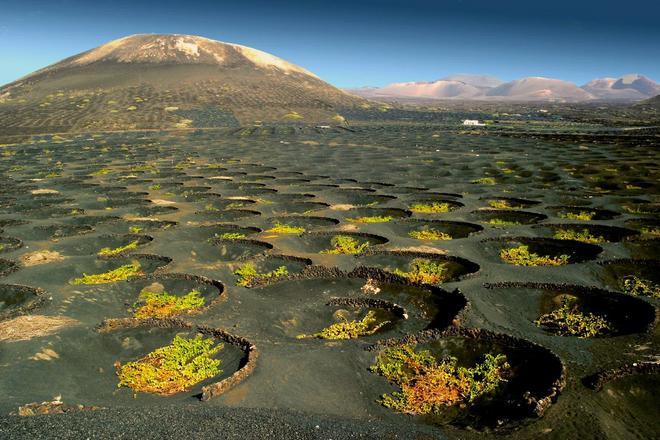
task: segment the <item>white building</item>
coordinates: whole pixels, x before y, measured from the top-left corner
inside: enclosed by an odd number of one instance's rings
[[[466,126],[485,126],[485,124],[480,122],[479,120],[469,120],[467,119],[463,121],[463,125]]]

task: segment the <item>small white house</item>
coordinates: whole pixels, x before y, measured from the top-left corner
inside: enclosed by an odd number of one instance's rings
[[[484,126],[487,124],[483,123],[482,123],[478,120],[471,120],[467,119],[463,121],[463,125],[466,126]]]

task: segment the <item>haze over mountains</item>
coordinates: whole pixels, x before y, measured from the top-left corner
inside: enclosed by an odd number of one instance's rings
[[[636,74],[631,74],[618,78],[603,78],[595,79],[580,87],[573,83],[557,79],[538,77],[528,77],[506,82],[490,76],[476,75],[452,75],[436,81],[395,83],[382,87],[367,87],[347,90],[351,93],[371,99],[386,98],[395,99],[433,99],[531,101],[576,102],[593,101],[637,101],[646,99],[660,94],[660,85],[649,78]]]
[[[156,35],[150,34],[125,37],[63,60],[0,88],[0,124],[6,130],[24,133],[100,129],[183,128],[223,126],[263,122],[340,122],[339,109],[365,103],[363,99],[349,94],[323,81],[309,71],[270,54],[249,47],[186,35]]]

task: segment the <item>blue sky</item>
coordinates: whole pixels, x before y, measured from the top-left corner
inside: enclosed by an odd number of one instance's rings
[[[607,1],[555,0],[550,2],[513,0],[481,1],[456,0],[304,1],[252,0],[234,1],[188,0],[151,2],[116,0],[52,0],[48,1],[0,0],[0,85],[44,66],[125,35],[140,33],[170,33],[193,34],[246,45],[267,51],[309,69],[324,79],[340,87],[379,85],[400,81],[431,80],[455,73],[491,74],[506,80],[527,76],[549,76],[572,81],[581,84],[595,77],[640,73],[660,81],[660,1]]]

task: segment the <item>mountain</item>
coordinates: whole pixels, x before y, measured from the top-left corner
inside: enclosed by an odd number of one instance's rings
[[[598,100],[613,101],[639,101],[660,94],[660,85],[641,75],[634,74],[616,78],[601,78],[595,79],[580,87],[570,82],[550,78],[536,77],[528,77],[515,80],[506,83],[492,76],[480,75],[462,75],[451,75],[436,81],[426,82],[411,82],[395,83],[382,87],[367,87],[347,90],[356,95],[373,99],[407,100],[422,99],[441,99],[507,101],[535,101],[578,102]]]
[[[635,104],[635,106],[644,107],[658,111],[660,111],[660,94],[658,94],[658,95],[640,102]]]
[[[338,114],[341,109],[363,104],[364,100],[346,93],[323,81],[307,70],[268,53],[244,46],[221,42],[197,36],[144,34],[125,37],[63,60],[0,88],[0,125],[5,132],[14,130],[23,133],[55,132],[77,130],[108,129],[178,128],[248,124],[256,121],[273,122],[322,122],[339,121]]]
[[[455,81],[439,80],[431,82],[419,82],[395,83],[378,89],[377,95],[385,96],[400,97],[432,98],[436,99],[445,98],[473,98],[483,94],[481,89],[460,81]]]
[[[642,100],[660,94],[660,85],[646,77],[636,74],[630,74],[617,79],[615,78],[603,78],[595,79],[582,86],[583,89],[597,98],[603,100],[629,100],[633,101]]]
[[[350,92],[364,97],[375,98],[405,98],[478,100],[535,101],[549,101],[572,102],[594,99],[592,95],[572,83],[554,79],[535,77],[524,78],[504,83],[495,77],[472,75],[453,75],[440,80],[429,82],[416,82],[394,83],[384,87],[376,88],[367,87],[359,89],[351,89]]]
[[[456,75],[452,75],[442,78],[442,80],[451,81],[457,81],[462,82],[469,85],[480,88],[488,88],[497,87],[505,82],[494,76],[482,75],[458,74]]]
[[[487,91],[486,96],[509,100],[522,101],[549,101],[572,102],[583,101],[593,99],[593,96],[573,83],[556,79],[537,77],[527,77],[502,84]]]
[[[346,90],[356,95],[368,98],[408,98],[431,99],[473,99],[483,96],[485,91],[504,82],[492,76],[460,74],[461,75],[452,75],[439,80],[426,82],[411,82],[395,83],[382,87],[365,87],[354,89]]]
[[[629,75],[626,75],[618,79],[612,86],[613,89],[621,90],[622,89],[634,89],[641,93],[650,97],[660,94],[660,85],[646,77],[636,74]]]

